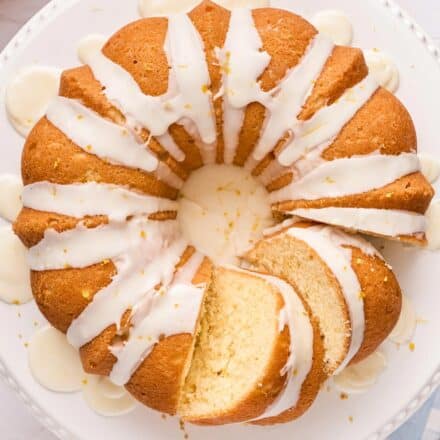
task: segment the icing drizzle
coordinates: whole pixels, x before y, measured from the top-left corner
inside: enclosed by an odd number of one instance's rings
[[[141,169],[147,172],[155,171],[158,165],[158,161],[148,150],[145,145],[138,143],[134,137],[127,129],[109,121],[103,118],[93,111],[74,100],[62,97],[57,97],[51,103],[46,114],[47,119],[61,131],[67,135],[73,142],[87,152],[117,164],[124,165],[128,167]]]
[[[424,234],[427,227],[427,222],[424,215],[402,210],[385,209],[363,208],[330,207],[324,208],[305,208],[295,209],[287,213],[289,214],[324,223],[344,227],[348,229],[391,237],[396,237],[406,235]]]
[[[348,195],[362,193],[383,187],[402,177],[420,170],[419,160],[416,154],[408,153],[403,153],[399,155],[385,155],[377,154],[338,159],[322,163],[299,180],[295,181],[279,190],[271,194],[271,202],[286,200],[313,200],[330,197],[340,197]]]
[[[48,212],[53,212],[80,218],[89,215],[107,215],[110,220],[122,221],[131,216],[173,210],[177,210],[177,202],[161,198],[141,194],[117,185],[93,182],[63,185],[43,181],[28,185],[24,188],[22,198],[25,207]]]
[[[170,125],[183,119],[187,118],[194,122],[202,141],[207,144],[213,144],[216,140],[216,132],[210,90],[209,92],[210,80],[202,39],[189,18],[186,14],[177,14],[169,17],[167,34],[164,47],[170,64],[169,89],[166,94],[159,96],[149,96],[144,94],[135,80],[128,72],[105,56],[102,52],[98,51],[86,57],[86,61],[91,68],[95,76],[105,88],[104,92],[109,101],[125,115],[129,124],[136,128],[143,127],[147,128],[152,136],[160,136],[166,133]]]

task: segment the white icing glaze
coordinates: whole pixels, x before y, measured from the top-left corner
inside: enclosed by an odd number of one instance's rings
[[[107,417],[118,416],[126,414],[130,412],[136,408],[137,404],[136,400],[122,387],[117,386],[111,383],[107,377],[87,375],[86,379],[83,383],[82,389],[84,398],[89,407],[99,414]]]
[[[306,228],[300,228],[292,227],[286,233],[304,242],[314,250],[331,270],[338,281],[345,299],[348,308],[351,324],[351,337],[349,350],[344,360],[338,368],[336,372],[341,372],[358,351],[363,341],[365,322],[363,302],[360,292],[362,290],[356,274],[352,268],[351,263],[351,250],[341,246],[348,237],[344,234],[334,228],[321,226],[314,226]],[[349,242],[354,243],[351,239]]]
[[[178,161],[182,161],[186,158],[184,153],[176,143],[172,137],[167,131],[166,133],[158,137],[157,136],[157,141]]]
[[[72,323],[68,330],[67,335],[70,343],[76,347],[80,347],[91,340],[107,327],[115,323],[119,329],[120,319],[126,310],[133,309],[139,301],[153,293],[155,286],[161,284],[166,286],[170,283],[175,268],[187,244],[178,239],[166,249],[157,236],[154,245],[157,250],[137,248],[136,253],[132,252],[114,261],[117,271],[110,284],[95,294],[92,301]]]
[[[19,304],[26,303],[32,299],[32,293],[31,289],[29,268],[26,259],[26,249],[19,239],[14,233],[10,225],[0,226],[0,258],[2,262],[0,266],[0,300],[10,303]]]
[[[287,378],[286,385],[271,405],[257,418],[260,419],[276,416],[289,409],[294,407],[298,401],[303,384],[312,367],[313,355],[313,328],[311,324],[309,316],[302,302],[291,285],[276,277],[258,274],[258,276],[264,279],[278,289],[282,296],[285,304],[280,314],[279,328],[281,332],[288,325],[290,337],[290,351],[288,361],[281,371],[281,375],[287,374]]]
[[[67,230],[59,233],[52,229],[46,229],[43,239],[37,244],[29,249],[28,260],[31,269],[38,271],[56,269],[61,269],[69,267],[82,268],[101,262],[106,259],[118,257],[128,251],[142,249],[147,252],[152,252],[162,249],[177,236],[177,222],[172,220],[162,221],[151,221],[146,218],[137,217],[127,222],[113,222],[93,228],[88,228],[80,223],[73,229]]]
[[[266,168],[256,177],[258,181],[260,181],[263,185],[267,186],[274,180],[284,174],[291,172],[295,175],[295,171],[293,167],[283,167],[277,160],[272,160]],[[246,168],[252,170],[256,164],[252,164],[253,160],[251,158],[246,161]]]
[[[19,176],[11,174],[0,174],[0,216],[6,220],[12,222],[14,222],[22,208],[22,196],[23,186],[21,178]]]
[[[223,107],[224,115],[224,126],[223,133],[225,145],[225,163],[229,164],[233,161],[244,116],[244,108],[252,102],[264,102],[266,95],[261,89],[257,80],[267,67],[270,61],[270,56],[262,50],[262,42],[254,23],[251,10],[239,8],[232,11],[227,35],[224,48],[216,53],[222,66],[224,95]]]
[[[86,61],[90,55],[98,51],[101,51],[107,40],[106,36],[99,34],[89,34],[84,37],[78,42],[77,49],[77,53],[78,59],[84,64],[88,63]]]
[[[271,202],[276,202],[286,200],[313,200],[330,197],[339,197],[367,192],[385,186],[406,175],[419,171],[420,167],[417,155],[409,153],[403,153],[397,156],[378,154],[345,158],[324,162],[301,179],[293,182],[270,196]]]
[[[395,64],[385,53],[377,49],[373,49],[364,51],[364,55],[370,74],[374,76],[380,85],[393,93],[398,89],[399,83],[399,72]]]
[[[123,112],[129,124],[135,126],[141,125],[149,130],[152,136],[159,136],[165,134],[170,125],[184,118],[189,118],[195,123],[202,141],[208,144],[215,142],[216,138],[216,132],[210,91],[209,93],[210,79],[201,38],[186,14],[177,14],[169,17],[168,31],[164,48],[168,56],[170,65],[169,89],[165,95],[159,96],[148,96],[143,94],[139,86],[131,75],[119,65],[113,62],[98,51],[85,58],[95,76],[105,88],[104,93],[113,105]]]
[[[304,130],[299,129],[304,124],[311,124],[308,122],[303,123],[296,119],[307,97],[311,91],[315,82],[323,68],[334,47],[331,41],[319,33],[312,41],[309,46],[300,63],[287,74],[285,79],[275,88],[276,92],[268,106],[270,114],[265,123],[265,127],[257,145],[252,155],[257,160],[261,160],[270,151],[274,148],[278,140],[290,131],[296,136],[297,133],[303,136]],[[283,165],[291,165],[282,159],[287,153],[283,152],[280,156],[280,163]],[[321,120],[320,123],[325,124],[333,121]]]
[[[414,334],[417,322],[417,318],[415,310],[412,302],[404,295],[402,295],[402,306],[398,322],[396,324],[391,333],[389,334],[388,339],[393,342],[398,344],[402,344],[410,342]]]
[[[64,185],[47,182],[39,182],[25,186],[23,193],[23,203],[25,207],[47,212],[54,212],[78,218],[95,215],[108,215],[109,220],[122,221],[131,216],[152,213],[177,209],[177,202],[166,199],[145,195],[117,185],[92,182],[80,184],[72,184]]]
[[[428,247],[432,250],[436,250],[440,249],[440,200],[435,200],[431,202],[431,203],[426,213],[426,225],[427,223],[426,232],[426,237],[428,241]]]
[[[422,173],[430,183],[434,183],[440,175],[440,162],[438,158],[434,156],[424,153],[418,153],[419,158],[421,166],[421,171]]]
[[[132,321],[133,325],[130,330],[130,336],[123,346],[117,346],[110,348],[117,360],[110,375],[111,381],[119,386],[128,382],[131,376],[149,354],[161,337],[188,333],[193,334],[197,322],[204,293],[204,287],[198,287],[191,284],[191,278],[174,283],[167,291],[154,292],[151,296],[146,296],[141,304],[136,310]]]
[[[413,235],[425,232],[426,226],[426,219],[423,215],[407,211],[386,209],[362,208],[327,207],[325,208],[302,208],[293,210],[287,213],[308,219],[337,226],[341,226],[348,229],[377,234],[392,237],[396,237],[402,235]]]
[[[82,367],[78,351],[69,344],[64,334],[52,327],[46,326],[35,333],[30,340],[28,354],[29,364],[30,370],[34,378],[43,386],[51,391],[62,392],[73,392],[81,390],[81,383],[85,376]]]
[[[18,73],[12,81],[7,85],[5,99],[6,109],[11,123],[14,127],[22,136],[26,137],[35,124],[45,113],[51,99],[55,97],[58,93],[60,77],[60,70],[51,67],[39,66],[30,66]]]
[[[324,145],[330,145],[342,129],[354,116],[358,111],[371,97],[377,89],[377,83],[373,77],[369,75],[355,86],[345,91],[343,95],[334,103],[321,109],[310,119],[299,124],[298,129],[294,130],[295,136],[291,142],[287,144],[278,157],[279,162],[284,166],[288,166],[316,147],[321,147]]]
[[[184,13],[191,11],[195,7],[200,3],[200,0],[139,0],[139,14],[143,17],[150,17],[167,16],[171,14]]]
[[[178,220],[184,237],[200,251],[211,258],[215,262],[220,264],[237,263],[237,256],[243,253],[262,236],[262,230],[272,225],[273,221],[267,191],[243,168],[224,165],[210,165],[192,173],[182,190],[183,197],[179,200]]]
[[[132,168],[138,168],[148,172],[155,171],[158,165],[158,161],[147,148],[136,140],[129,130],[117,124],[111,122],[74,100],[61,97],[57,97],[50,103],[46,116],[49,121],[86,152],[94,154],[103,159]]]
[[[334,377],[334,384],[342,391],[351,394],[357,394],[364,393],[374,385],[387,366],[387,361],[385,355],[377,351],[371,355],[359,362],[346,368],[340,373]]]
[[[282,231],[282,230],[287,228],[290,226],[292,226],[299,221],[300,221],[299,217],[292,217],[283,221],[272,227],[268,228],[263,231],[263,235],[264,237],[268,237]]]
[[[321,33],[332,39],[336,45],[347,46],[351,44],[353,37],[353,27],[347,15],[341,11],[335,10],[322,10],[314,15],[311,20],[311,22],[317,29]]]

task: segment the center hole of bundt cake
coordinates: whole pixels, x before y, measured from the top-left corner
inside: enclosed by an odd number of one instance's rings
[[[237,263],[237,258],[262,236],[262,231],[273,224],[273,220],[267,191],[246,169],[230,165],[207,165],[193,172],[182,188],[179,203],[178,218],[184,237],[201,252],[209,257],[217,264]]]

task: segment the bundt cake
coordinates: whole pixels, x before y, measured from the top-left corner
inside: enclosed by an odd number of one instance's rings
[[[28,136],[22,156],[23,208],[14,225],[14,231],[29,249],[32,291],[40,310],[52,325],[66,334],[70,343],[79,349],[85,372],[107,376],[149,407],[202,425],[249,421],[260,425],[296,419],[310,406],[327,376],[372,353],[394,327],[400,312],[400,288],[392,272],[374,248],[361,238],[332,227],[304,221],[286,223],[263,238],[244,257],[246,268],[217,266],[182,237],[176,217],[180,188],[193,170],[217,162],[246,168],[268,188],[277,220],[293,216],[423,245],[426,241],[424,215],[434,191],[420,172],[414,126],[404,106],[369,75],[361,50],[336,46],[302,18],[290,12],[273,8],[228,10],[205,0],[188,14],[138,20],[125,26],[109,39],[103,49],[83,56],[88,64],[62,72],[59,94]]]

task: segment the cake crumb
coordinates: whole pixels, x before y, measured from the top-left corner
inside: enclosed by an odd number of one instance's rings
[[[184,435],[184,439],[188,439],[189,437],[189,436],[185,428],[185,424],[183,420],[181,419],[179,419],[179,427],[182,432],[183,430]]]
[[[85,378],[80,382],[84,385],[87,385],[88,384],[88,380]]]
[[[15,305],[21,305],[21,302],[18,300],[16,299],[12,301],[12,304]]]
[[[412,353],[415,349],[415,344],[414,342],[410,342],[408,346],[411,352],[412,350]]]
[[[353,419],[354,421],[353,416],[349,416],[348,419],[350,423],[353,423]]]
[[[162,419],[165,420],[166,420],[167,417],[166,414],[162,413],[161,416]]]
[[[347,393],[342,392],[341,394],[340,392],[340,399],[343,400],[347,400],[348,398],[349,397]]]

